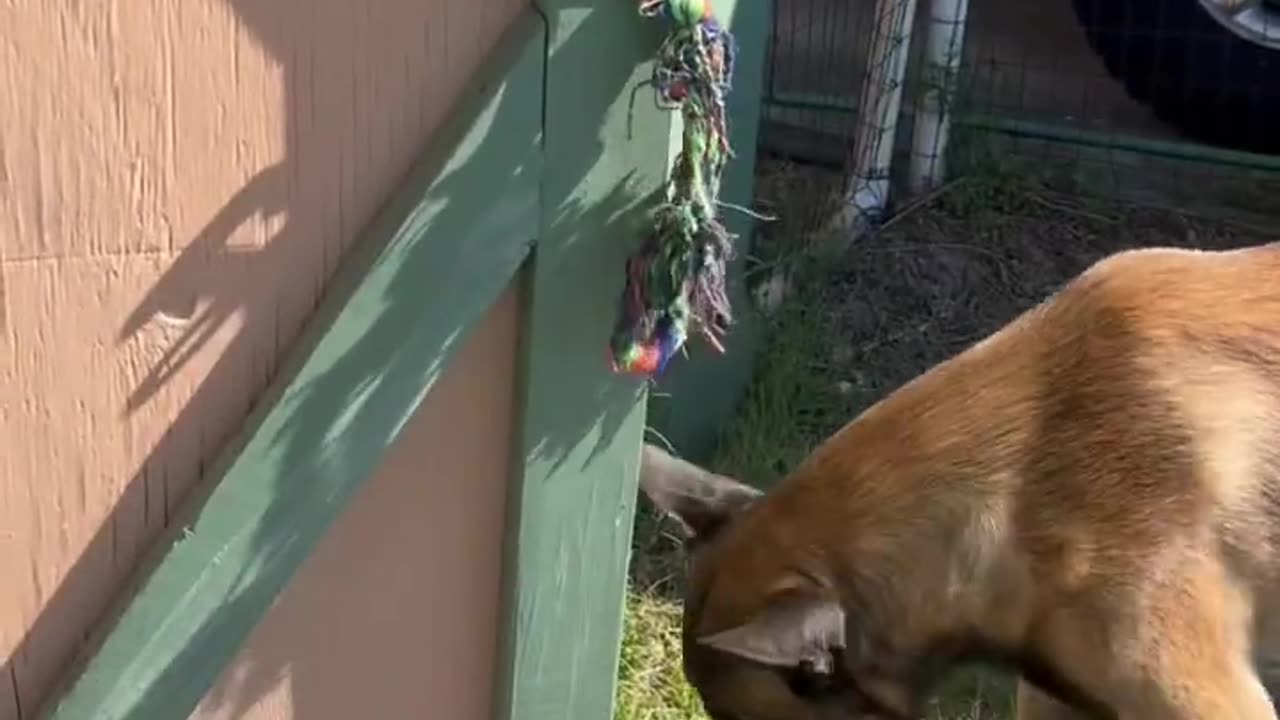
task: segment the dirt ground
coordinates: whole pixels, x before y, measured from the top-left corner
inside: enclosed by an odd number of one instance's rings
[[[1267,228],[1160,208],[1064,195],[1009,179],[968,178],[904,210],[875,233],[858,241],[830,267],[822,269],[820,287],[807,289],[806,305],[818,315],[823,355],[811,369],[828,383],[833,402],[814,418],[811,434],[815,441],[906,381],[981,339],[1038,302],[1096,260],[1122,249],[1159,245],[1211,249],[1253,245],[1280,238],[1280,216]],[[760,206],[780,216],[777,222],[765,225],[758,245],[766,257],[796,252],[795,242],[830,209],[832,174],[765,162],[759,182]]]

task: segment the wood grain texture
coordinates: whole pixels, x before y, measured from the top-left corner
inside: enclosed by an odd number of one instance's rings
[[[441,123],[502,31],[527,0],[93,0],[14,0],[0,4],[0,270],[8,323],[0,332],[0,691],[0,720],[28,719],[153,540],[172,526],[177,509],[281,368],[281,362],[347,251]]]
[[[509,515],[505,644],[495,718],[502,720],[604,719],[611,717],[644,412],[644,386],[638,379],[612,375],[606,349],[624,279],[625,258],[647,232],[654,191],[661,186],[670,152],[670,116],[655,110],[652,100],[639,93],[628,133],[631,88],[646,77],[663,28],[638,16],[634,2],[583,3],[579,0],[547,0],[538,3],[549,22],[542,227],[534,258],[523,387],[522,451]]]
[[[191,716],[189,720],[352,720],[363,718],[398,720],[491,720],[494,652],[496,648],[505,501],[514,451],[515,405],[522,272],[478,323],[369,479],[298,570]]]
[[[447,122],[363,235],[363,240],[345,262],[275,385],[210,475],[221,478],[195,506],[196,512],[175,518],[182,530],[173,543],[160,546],[136,594],[124,605],[72,684],[44,716],[65,720],[145,720],[188,716],[289,579],[392,444],[475,321],[494,303],[529,253],[538,224],[544,28],[536,14],[525,9],[503,35]]]

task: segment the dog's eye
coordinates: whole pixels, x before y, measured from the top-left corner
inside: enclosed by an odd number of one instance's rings
[[[826,694],[834,689],[835,684],[831,673],[822,671],[811,660],[804,660],[798,665],[786,671],[786,679],[788,686],[792,693],[801,698],[813,698]]]

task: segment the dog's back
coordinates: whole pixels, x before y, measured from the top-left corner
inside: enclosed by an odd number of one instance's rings
[[[1223,253],[1161,248],[1130,251],[1100,261],[1052,297],[974,347],[916,379],[849,424],[797,471],[795,485],[831,486],[832,477],[860,478],[855,501],[861,520],[875,527],[893,506],[918,519],[929,515],[920,508],[962,505],[967,527],[937,526],[960,552],[944,560],[957,583],[984,581],[982,570],[1026,569],[1026,586],[1042,597],[1023,606],[1028,614],[1003,613],[1011,636],[1027,632],[1042,604],[1091,586],[1121,585],[1158,572],[1162,562],[1180,562],[1183,554],[1169,549],[1180,541],[1196,552],[1217,551],[1238,580],[1267,605],[1280,572],[1280,243]]]
[[[1156,249],[1128,251],[1100,262],[1041,304],[972,348],[915,379],[863,413],[819,447],[775,494],[803,497],[816,513],[829,514],[842,505],[861,521],[877,524],[894,513],[919,514],[922,500],[999,502],[1008,535],[1029,560],[1067,586],[1116,562],[1126,567],[1132,555],[1192,527],[1217,532],[1242,573],[1268,584],[1277,570],[1280,528],[1280,248],[1279,244],[1226,252]],[[758,523],[768,523],[770,503],[761,503]]]

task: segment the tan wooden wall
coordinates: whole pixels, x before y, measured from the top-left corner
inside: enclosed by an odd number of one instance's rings
[[[192,720],[351,720],[355,718],[485,720],[489,718],[497,646],[504,510],[512,463],[519,296],[514,283],[468,339],[424,401],[387,457],[276,601],[223,676],[192,716]]]
[[[422,146],[523,0],[98,0],[13,0],[0,4],[0,579],[0,720],[27,717],[135,561],[265,386],[345,250]]]

